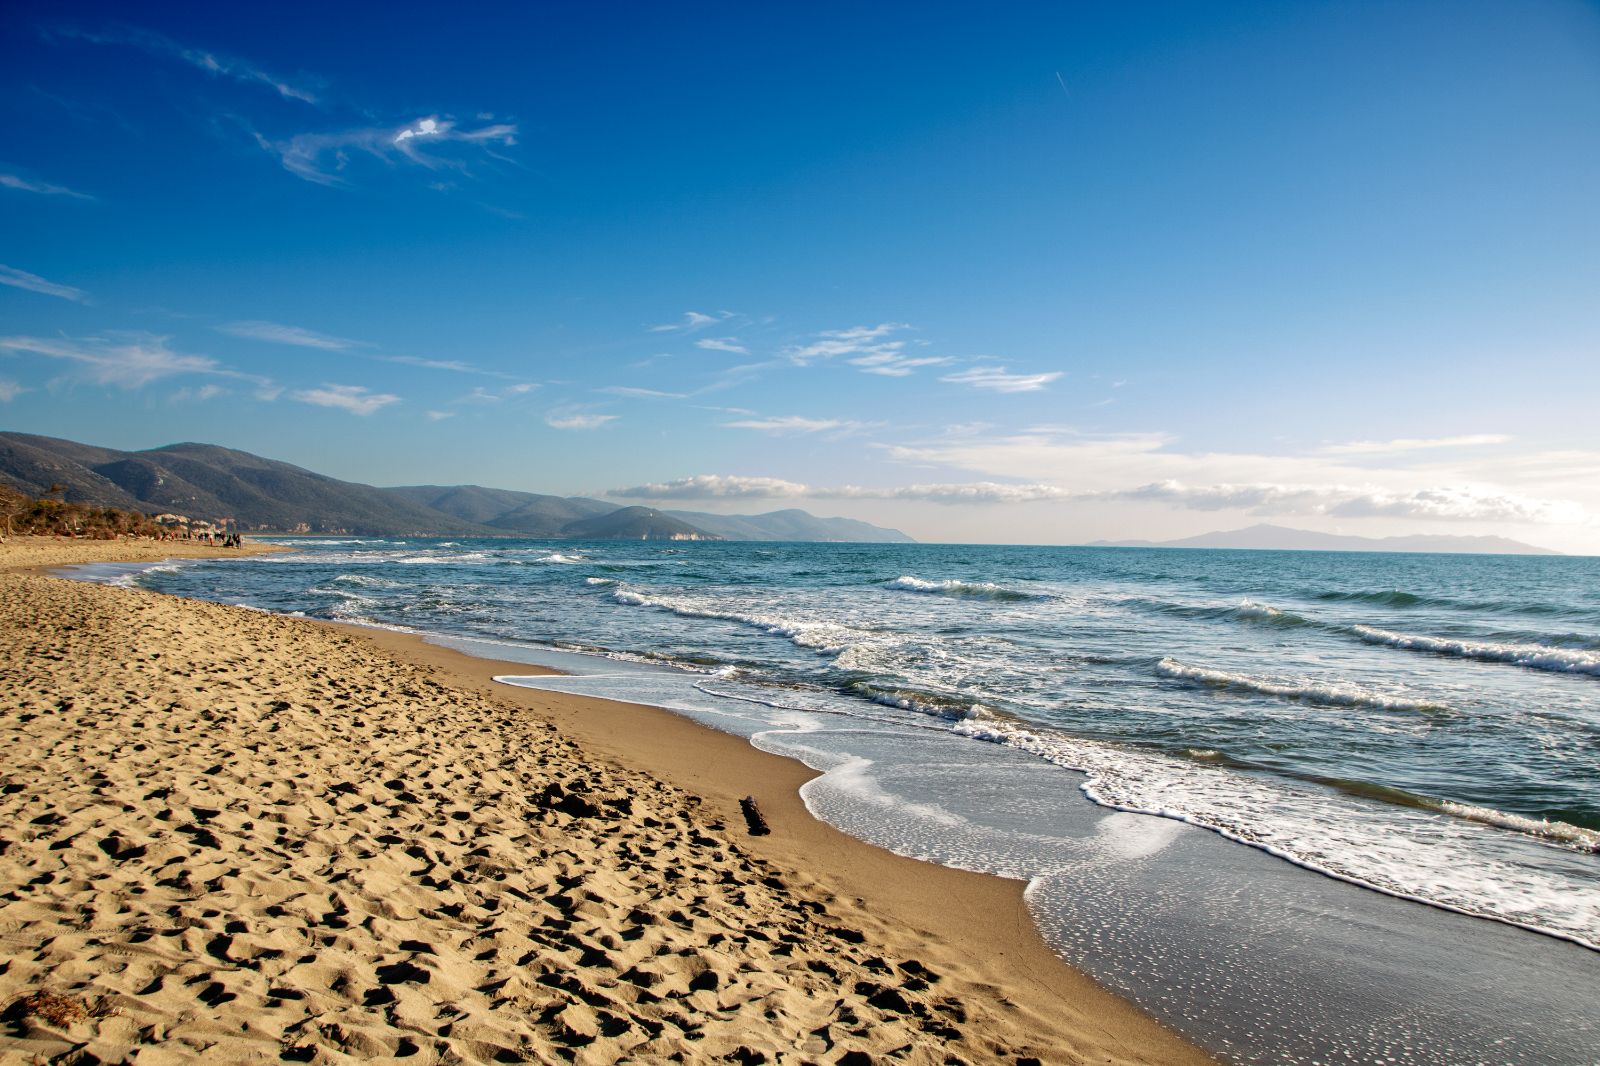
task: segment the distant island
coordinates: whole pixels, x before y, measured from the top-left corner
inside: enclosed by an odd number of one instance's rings
[[[242,531],[373,536],[466,536],[703,541],[724,540],[911,543],[907,534],[852,519],[817,517],[797,508],[747,516],[665,511],[643,506],[624,506],[584,497],[563,497],[470,485],[381,487],[343,481],[275,460],[214,445],[183,443],[130,453],[37,435],[0,431],[0,482],[32,497],[53,497],[69,503],[189,518]]]
[[[1263,523],[1236,530],[1213,532],[1175,540],[1158,542],[1145,540],[1097,541],[1088,546],[1114,547],[1224,549],[1507,554],[1524,555],[1558,555],[1562,553],[1498,536],[1443,535],[1413,535],[1376,538],[1351,535],[1330,534]]]

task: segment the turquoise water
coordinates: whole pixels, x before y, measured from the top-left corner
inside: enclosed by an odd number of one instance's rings
[[[244,563],[171,565],[127,579],[168,592],[454,638],[483,653],[562,665],[580,676],[520,683],[668,706],[828,771],[805,796],[815,812],[851,832],[904,853],[1027,880],[1039,923],[1067,955],[1236,1061],[1564,1062],[1592,1037],[1521,1007],[1529,1033],[1568,1027],[1566,1051],[1527,1035],[1523,1052],[1456,1046],[1441,1058],[1418,1049],[1471,1039],[1459,1022],[1427,1039],[1330,1007],[1324,1033],[1300,1051],[1270,1022],[1297,959],[1257,949],[1218,986],[1215,965],[1131,926],[1114,935],[1128,901],[1145,892],[1147,912],[1170,906],[1169,931],[1200,914],[1253,929],[1305,884],[1304,868],[1371,890],[1301,911],[1305,929],[1348,904],[1363,912],[1301,955],[1348,937],[1350,924],[1458,920],[1391,918],[1398,899],[1499,923],[1509,940],[1475,984],[1547,982],[1518,968],[1552,959],[1592,977],[1595,954],[1557,943],[1600,946],[1600,561],[1575,558],[953,546],[610,542],[294,540],[292,553]],[[1242,852],[1192,837],[1186,825],[1256,849],[1246,866],[1286,887],[1229,911],[1200,867]],[[1196,855],[1181,888],[1146,870],[1134,885],[1124,873],[1160,852]],[[1095,916],[1106,942],[1081,934],[1095,894],[1114,884],[1120,906]],[[1403,982],[1389,966],[1386,987],[1441,986],[1418,965]],[[1197,1016],[1221,995],[1247,1026]]]

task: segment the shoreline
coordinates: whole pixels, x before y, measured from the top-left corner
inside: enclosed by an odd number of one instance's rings
[[[1143,1022],[1186,1046],[1188,1042],[1134,1005],[1062,960],[1046,943],[1024,901],[1028,882],[944,866],[898,854],[840,831],[815,816],[806,806],[799,789],[822,774],[787,756],[760,751],[741,736],[712,729],[663,707],[521,688],[494,681],[496,674],[554,675],[560,671],[523,662],[485,658],[432,643],[425,635],[333,622],[319,623],[366,639],[397,656],[441,672],[450,684],[509,701],[554,723],[588,749],[621,764],[640,767],[713,802],[730,822],[740,822],[740,798],[753,795],[773,832],[748,838],[747,848],[791,868],[821,870],[820,878],[837,882],[834,893],[883,911],[886,920],[908,923],[980,972],[978,978],[1039,1013],[1069,1009],[1075,1023],[1091,1018],[1122,1042]],[[1163,1052],[1161,1062],[1187,1062],[1175,1048]],[[1187,1045],[1195,1061],[1213,1061],[1199,1049]]]
[[[1046,945],[1023,900],[1024,883],[904,858],[831,828],[807,811],[798,789],[817,774],[795,760],[759,751],[742,738],[718,732],[660,708],[516,688],[492,681],[496,673],[533,673],[527,664],[484,659],[430,643],[420,635],[264,614],[136,590],[100,590],[94,594],[165,600],[179,616],[222,614],[244,628],[273,619],[272,625],[380,649],[384,657],[429,682],[484,706],[514,709],[523,729],[549,722],[558,736],[571,738],[601,772],[656,782],[701,797],[715,826],[727,825],[738,850],[783,872],[782,879],[834,913],[848,911],[865,947],[910,958],[936,972],[957,975],[994,1030],[987,1055],[962,1040],[945,1049],[991,1062],[1034,1057],[1053,1062],[1200,1063],[1214,1060],[1129,1002],[1066,964]],[[47,568],[106,560],[109,542],[29,552],[0,549],[6,570]],[[173,557],[233,558],[238,549],[169,553],[170,542],[118,547],[110,561],[158,561]],[[745,836],[738,800],[753,794],[773,831],[769,836]],[[368,656],[378,680],[386,672],[380,658]],[[326,669],[314,660],[302,667]]]

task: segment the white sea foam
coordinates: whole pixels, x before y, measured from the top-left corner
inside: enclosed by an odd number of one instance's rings
[[[885,588],[921,594],[964,599],[983,599],[1001,602],[1018,602],[1044,600],[1050,598],[1046,594],[1015,590],[987,582],[968,582],[955,579],[932,581],[909,575],[903,575],[883,584]]]
[[[1491,662],[1503,662],[1533,669],[1600,676],[1600,652],[1558,648],[1549,646],[1449,639],[1401,633],[1364,625],[1355,625],[1352,631],[1363,640],[1369,643]]]
[[[781,636],[806,649],[833,655],[843,653],[859,641],[868,638],[868,634],[852,627],[825,621],[803,621],[780,616],[750,613],[716,608],[700,600],[685,597],[659,594],[647,596],[623,586],[612,592],[613,600],[621,604],[666,610],[683,617],[727,621],[752,627],[776,636]]]
[[[1161,658],[1153,669],[1160,676],[1237,692],[1269,696],[1315,704],[1345,707],[1366,707],[1395,711],[1444,712],[1450,708],[1436,702],[1386,694],[1344,681],[1282,680],[1267,679],[1189,665],[1170,658]]]
[[[541,557],[536,561],[545,563],[571,565],[584,563],[589,561],[579,556],[555,552],[551,552]]]
[[[1529,831],[1542,826],[1517,824],[1517,816],[1494,812],[1470,820],[1442,803],[1436,811],[1333,796],[1312,785],[1265,779],[1207,762],[1183,760],[993,718],[971,718],[954,724],[954,732],[1027,752],[1087,776],[1080,789],[1094,802],[1116,810],[1167,817],[1199,826],[1310,869],[1403,898],[1517,925],[1600,949],[1600,897],[1580,878],[1531,863],[1525,849],[1544,847],[1532,838],[1552,840],[1552,833]],[[1514,831],[1501,838],[1487,839],[1472,823],[1490,824]]]
[[[366,574],[343,573],[336,576],[333,582],[373,588],[398,588],[403,587],[403,583]]]
[[[1536,818],[1474,805],[1444,800],[1438,809],[1459,818],[1512,830],[1532,836],[1545,838],[1581,851],[1600,853],[1600,831],[1548,819]]]
[[[486,561],[495,557],[485,552],[466,552],[446,555],[421,554],[404,556],[386,561],[410,565],[450,565],[468,562]]]

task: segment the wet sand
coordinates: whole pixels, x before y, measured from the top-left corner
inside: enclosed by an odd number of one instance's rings
[[[0,769],[0,1062],[82,1053],[104,1061],[577,1061],[1206,1063],[1204,1054],[1059,961],[1041,940],[1022,901],[1022,884],[907,860],[844,835],[810,817],[796,792],[812,771],[661,710],[496,685],[489,678],[529,668],[466,656],[408,635],[337,627],[220,605],[43,577],[26,568],[231,551],[171,545],[11,541],[0,550],[0,685],[7,701],[0,742],[11,755]],[[753,795],[772,832],[751,836],[738,801]]]

